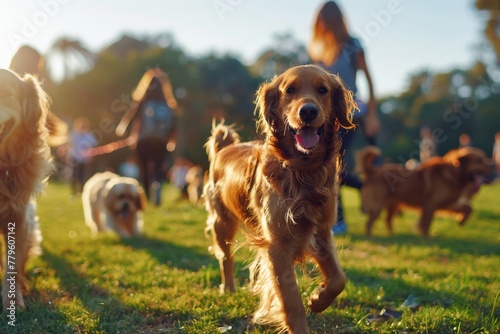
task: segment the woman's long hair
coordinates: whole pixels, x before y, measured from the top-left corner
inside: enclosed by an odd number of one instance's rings
[[[313,31],[312,38],[308,46],[308,52],[312,61],[316,63],[322,63],[327,66],[331,65],[337,60],[342,48],[342,44],[348,42],[350,38],[344,17],[338,5],[333,1],[327,1],[318,12]]]
[[[149,98],[158,99],[162,97],[172,110],[175,110],[177,107],[177,102],[175,99],[170,82],[167,76],[164,72],[159,69],[155,68],[156,69],[150,69],[145,72],[134,91],[132,93],[132,97],[135,102],[139,102],[145,99]]]

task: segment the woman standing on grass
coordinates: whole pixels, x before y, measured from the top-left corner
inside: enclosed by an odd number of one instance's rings
[[[375,145],[375,136],[379,130],[380,125],[377,113],[377,108],[371,76],[366,63],[364,51],[358,39],[354,38],[349,34],[343,14],[337,4],[333,1],[328,1],[323,5],[318,14],[312,32],[312,38],[308,46],[308,52],[312,62],[324,68],[330,72],[339,75],[347,87],[352,91],[360,109],[354,116],[354,122],[361,126],[365,137],[370,145]],[[357,96],[357,89],[356,82],[358,69],[364,73],[369,88],[369,97],[367,105],[363,104]],[[356,129],[348,130],[341,128],[339,132],[342,141],[341,154],[345,155],[357,131]],[[339,193],[338,214],[337,222],[332,230],[337,234],[347,233],[347,226],[344,220],[342,201]],[[342,183],[360,190],[362,184],[360,179],[346,170],[341,175]]]

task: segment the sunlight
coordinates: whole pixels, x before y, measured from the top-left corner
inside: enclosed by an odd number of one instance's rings
[[[16,15],[16,8],[18,5],[11,1],[0,0],[0,6],[2,9],[0,12],[0,29],[3,33],[0,39],[0,48],[3,52],[0,52],[0,68],[8,68],[12,57],[16,51],[18,47],[17,45],[13,45],[9,40],[9,35],[15,31],[17,23]]]

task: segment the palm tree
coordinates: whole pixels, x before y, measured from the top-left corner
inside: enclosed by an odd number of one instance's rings
[[[65,81],[80,73],[88,71],[94,66],[95,60],[95,54],[90,51],[85,47],[84,47],[80,41],[72,39],[66,37],[62,37],[55,41],[47,55],[47,60],[48,66],[52,75],[57,77],[55,81]],[[62,73],[58,73],[57,71],[62,71]]]
[[[490,43],[496,55],[497,59],[497,63],[500,63],[500,0],[476,0],[475,5],[478,10],[484,10],[489,12],[489,18],[487,21],[486,26],[484,31],[486,37]]]

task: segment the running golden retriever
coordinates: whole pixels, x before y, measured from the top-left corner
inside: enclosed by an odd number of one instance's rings
[[[305,310],[295,275],[294,264],[310,256],[315,260],[325,277],[309,299],[309,306],[312,312],[320,312],[327,308],[344,288],[346,278],[339,264],[332,237],[331,228],[336,219],[340,158],[339,154],[340,142],[337,133],[339,127],[352,128],[351,113],[356,106],[352,98],[352,93],[344,87],[340,79],[316,66],[306,65],[291,68],[259,88],[256,101],[259,120],[257,126],[264,137],[263,141],[241,142],[233,128],[220,124],[214,127],[206,146],[210,162],[209,179],[203,190],[208,212],[207,229],[213,236],[213,249],[220,264],[223,290],[235,291],[233,276],[234,262],[231,248],[238,226],[242,226],[249,245],[256,250],[256,258],[252,266],[253,290],[260,295],[260,306],[254,316],[255,323],[276,325],[282,330],[291,333],[309,333]]]

